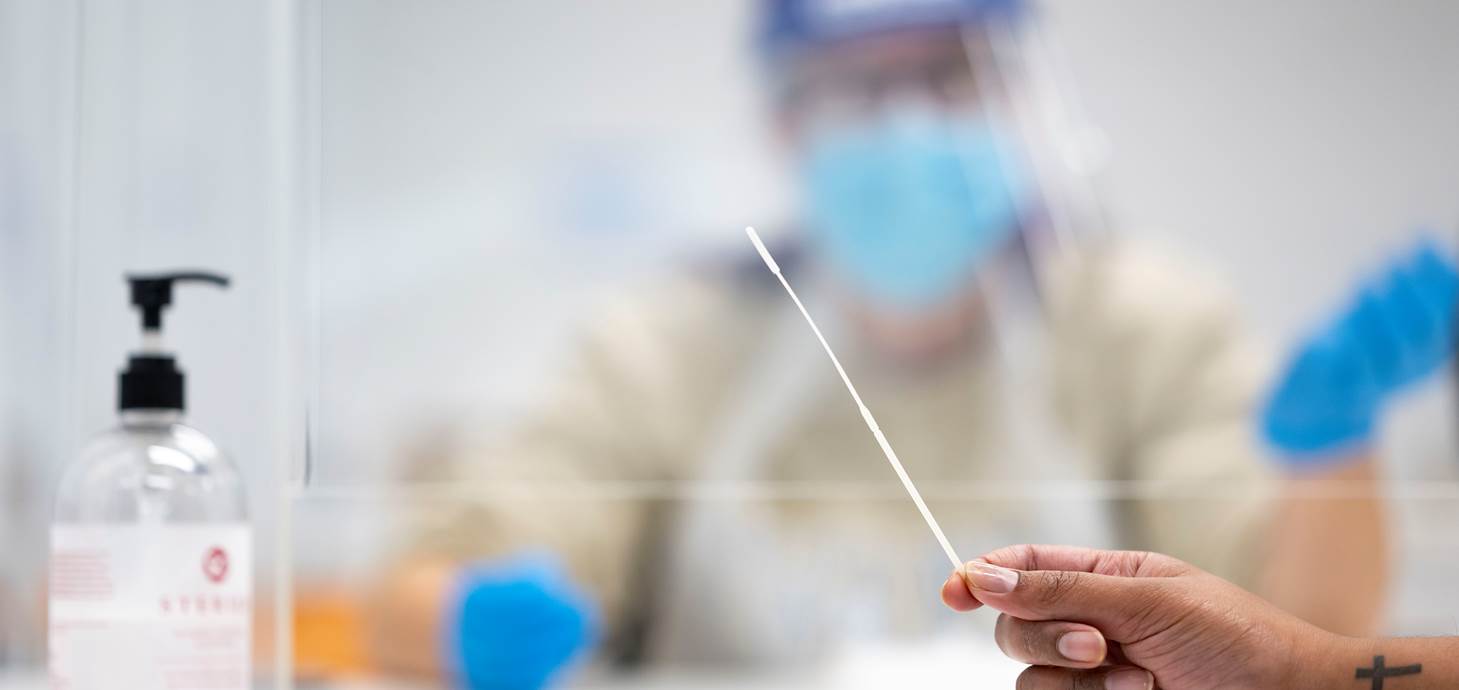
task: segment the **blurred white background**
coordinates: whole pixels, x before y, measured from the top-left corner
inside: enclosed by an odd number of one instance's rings
[[[238,280],[230,293],[195,290],[179,297],[167,329],[189,375],[191,418],[233,452],[246,470],[267,541],[281,460],[301,464],[292,428],[310,380],[294,377],[291,344],[318,344],[312,480],[327,488],[376,483],[392,478],[399,454],[447,419],[505,420],[539,385],[572,328],[602,297],[677,257],[741,249],[743,224],[773,227],[794,215],[787,183],[763,124],[766,107],[749,36],[752,3],[639,0],[513,3],[345,1],[0,0],[0,388],[0,540],[12,552],[0,564],[0,658],[36,659],[38,643],[26,633],[42,568],[46,506],[60,468],[87,434],[111,423],[115,372],[137,336],[120,273],[181,265],[223,269]],[[1113,154],[1101,184],[1116,230],[1170,246],[1228,277],[1253,323],[1280,347],[1340,298],[1347,286],[1427,226],[1454,247],[1459,219],[1459,3],[1304,0],[1282,2],[1043,2],[1043,20],[1092,121],[1106,130]],[[1448,390],[1435,384],[1394,419],[1393,462],[1407,475],[1449,479],[1457,473]],[[1430,633],[1454,613],[1425,614],[1424,594],[1443,584],[1410,567],[1399,606]],[[1407,547],[1434,560],[1446,548],[1432,514],[1410,510]],[[350,553],[368,558],[370,533],[362,533]],[[318,317],[296,319],[295,303]]]

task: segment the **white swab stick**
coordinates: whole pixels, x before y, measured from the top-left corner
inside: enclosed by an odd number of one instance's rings
[[[870,411],[863,402],[846,372],[821,332],[753,227],[746,227],[747,234],[766,265],[778,279],[803,316],[833,364],[858,408],[865,422],[884,454],[955,569],[961,567],[962,563],[876,422]]]

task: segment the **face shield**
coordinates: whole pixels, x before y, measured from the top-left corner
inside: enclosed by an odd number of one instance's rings
[[[1023,276],[1036,295],[1039,266],[1048,255],[1075,248],[1103,228],[1088,182],[1100,156],[1092,129],[1081,124],[1025,8],[1014,3],[983,0],[937,2],[778,3],[764,36],[783,124],[794,149],[805,222],[811,242],[838,277],[863,302],[878,311],[904,314],[935,310],[985,286],[990,275]]]

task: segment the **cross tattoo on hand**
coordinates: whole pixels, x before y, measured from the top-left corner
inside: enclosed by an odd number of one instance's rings
[[[1374,657],[1373,668],[1360,668],[1356,670],[1356,679],[1372,679],[1372,690],[1383,690],[1385,678],[1410,675],[1416,675],[1422,672],[1422,665],[1418,664],[1389,668],[1385,666],[1385,658],[1382,654]]]

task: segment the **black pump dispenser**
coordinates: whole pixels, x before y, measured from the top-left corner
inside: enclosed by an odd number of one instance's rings
[[[173,284],[183,282],[201,282],[223,287],[229,286],[229,278],[220,274],[203,271],[179,271],[166,273],[127,276],[130,286],[131,304],[139,309],[142,317],[143,350],[131,356],[127,368],[120,372],[118,405],[120,410],[143,409],[184,410],[184,375],[178,368],[174,357],[161,349],[162,312],[171,304]]]

